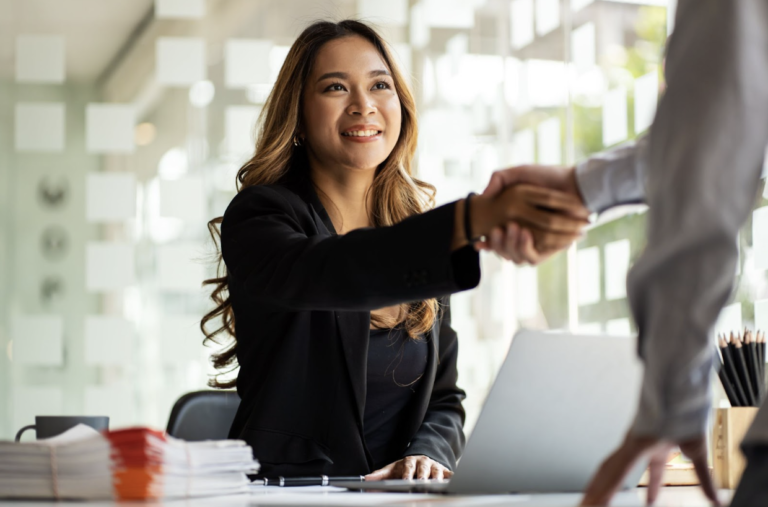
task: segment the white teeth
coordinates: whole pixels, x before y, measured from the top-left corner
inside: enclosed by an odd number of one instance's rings
[[[361,137],[369,137],[377,134],[380,132],[377,130],[366,130],[362,131],[351,131],[343,133],[342,135],[346,136]]]

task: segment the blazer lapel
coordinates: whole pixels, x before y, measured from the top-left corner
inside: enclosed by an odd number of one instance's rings
[[[370,313],[355,311],[337,311],[336,314],[340,338],[355,399],[357,422],[362,434],[362,430],[365,402],[367,391],[367,374],[368,336],[370,325]]]
[[[439,357],[439,318],[436,319],[430,332],[423,338],[428,340],[429,348],[428,358],[425,373],[423,377],[424,390],[427,394],[424,400],[423,411],[426,411],[433,388],[436,375]]]

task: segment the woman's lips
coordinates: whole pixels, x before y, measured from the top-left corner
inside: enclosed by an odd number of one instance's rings
[[[380,139],[382,137],[383,131],[377,130],[358,130],[354,131],[348,131],[341,134],[341,137],[346,140],[354,142],[361,143],[373,142]]]

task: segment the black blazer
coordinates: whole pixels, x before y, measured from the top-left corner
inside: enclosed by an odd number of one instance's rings
[[[307,176],[296,176],[277,184],[249,187],[239,193],[226,210],[221,228],[222,253],[228,272],[229,292],[235,316],[239,369],[237,389],[242,401],[230,431],[230,438],[245,439],[262,465],[262,476],[341,475],[365,474],[372,471],[372,462],[363,438],[367,353],[371,310],[399,303],[439,297],[477,286],[480,278],[478,254],[469,246],[450,253],[454,221],[454,203],[410,218],[391,227],[359,229],[339,237]],[[450,325],[450,310],[445,296],[439,317],[425,338],[431,343],[426,371],[413,398],[406,424],[396,431],[401,456],[423,454],[453,470],[464,446],[462,401],[466,394],[456,386],[457,335]]]

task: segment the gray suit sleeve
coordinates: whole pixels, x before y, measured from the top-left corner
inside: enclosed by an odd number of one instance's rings
[[[645,183],[648,136],[644,135],[634,142],[630,142],[606,152],[593,156],[576,166],[576,173],[577,183],[586,205],[592,212],[601,212],[613,206],[645,202]]]
[[[768,135],[768,4],[765,0],[680,0],[666,65],[668,88],[660,104],[650,135],[645,173],[645,197],[649,206],[647,248],[627,277],[630,304],[639,329],[639,350],[646,366],[639,406],[632,433],[680,440],[705,433],[710,403],[710,382],[714,348],[708,334],[731,291],[738,256],[736,235],[752,210]]]

